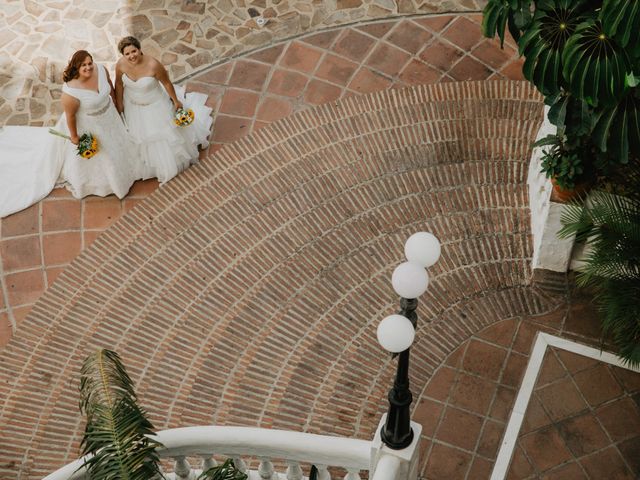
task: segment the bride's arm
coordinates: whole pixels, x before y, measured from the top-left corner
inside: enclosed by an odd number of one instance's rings
[[[167,72],[163,65],[155,59],[153,66],[155,77],[164,87],[171,99],[174,105],[174,108],[177,109],[183,108],[183,104],[178,100],[174,87],[170,80]]]
[[[104,66],[106,75],[108,82],[110,86],[110,94],[114,104],[117,109],[117,102],[115,90],[111,79],[108,70]]]
[[[115,78],[115,104],[118,111],[120,113],[124,112],[123,99],[123,91],[124,87],[122,77],[123,72],[120,67],[120,62],[116,63]]]
[[[72,143],[77,145],[79,141],[79,138],[77,130],[76,118],[76,114],[80,104],[79,100],[65,93],[63,93],[61,97],[61,102],[65,113],[67,124],[71,139]]]

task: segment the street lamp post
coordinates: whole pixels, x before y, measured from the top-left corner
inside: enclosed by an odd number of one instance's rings
[[[409,359],[410,347],[414,340],[417,323],[417,298],[425,292],[428,286],[429,280],[426,268],[436,263],[439,258],[441,249],[440,244],[436,237],[426,232],[418,232],[410,237],[405,244],[405,255],[408,261],[401,264],[393,271],[392,284],[395,291],[401,298],[401,309],[399,314],[388,316],[380,322],[377,332],[378,342],[387,350],[399,356],[394,384],[388,395],[389,407],[385,424],[381,431],[381,439],[386,446],[393,449],[403,449],[409,446],[413,439],[413,432],[410,425],[410,407],[412,400],[409,382]]]

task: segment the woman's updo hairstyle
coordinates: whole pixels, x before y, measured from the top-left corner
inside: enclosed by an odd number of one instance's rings
[[[141,45],[138,39],[132,36],[127,36],[122,39],[118,44],[118,49],[121,54],[124,54],[124,49],[129,46],[133,46],[137,48],[139,50],[141,50]]]
[[[71,80],[79,77],[79,69],[82,64],[87,57],[90,57],[93,62],[93,57],[85,50],[77,50],[73,55],[63,73],[63,81],[68,82]]]

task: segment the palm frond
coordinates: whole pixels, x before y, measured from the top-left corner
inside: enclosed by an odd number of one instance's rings
[[[223,464],[212,467],[201,474],[198,478],[201,480],[247,480],[248,476],[244,473],[237,469],[232,459],[227,459]]]
[[[154,434],[154,427],[146,417],[145,413],[138,405],[133,383],[128,374],[117,353],[104,349],[99,349],[85,360],[81,370],[80,393],[80,411],[86,415],[87,422],[82,442],[82,454],[91,454],[85,464],[91,480],[148,480],[160,475],[158,464],[159,460],[155,450],[161,444],[147,437]]]

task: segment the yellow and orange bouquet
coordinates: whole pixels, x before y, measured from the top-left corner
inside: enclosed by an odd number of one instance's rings
[[[86,133],[81,135],[79,141],[77,145],[77,154],[82,157],[86,159],[92,158],[99,150],[99,145],[97,139],[94,135],[90,133]],[[71,137],[55,130],[49,128],[49,133],[71,140]]]
[[[195,115],[192,109],[186,109],[182,108],[175,111],[174,116],[174,122],[176,126],[184,127],[190,125],[194,121]]]

